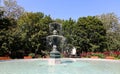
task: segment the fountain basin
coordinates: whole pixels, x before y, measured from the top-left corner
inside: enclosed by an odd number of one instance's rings
[[[59,52],[57,51],[51,51],[50,53],[50,57],[53,58],[60,58],[61,56]]]
[[[69,58],[63,58],[58,60],[62,61],[61,62],[61,63],[53,65],[49,65],[48,61],[51,59],[31,59],[17,60],[1,61],[0,64],[0,73],[3,74],[120,74],[120,60],[113,60],[97,59],[81,59],[77,58],[79,59]]]

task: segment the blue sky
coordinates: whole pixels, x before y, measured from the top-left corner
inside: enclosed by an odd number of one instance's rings
[[[25,8],[26,11],[35,12],[42,12],[47,15],[52,15],[50,16],[54,19],[58,18],[63,19],[69,19],[70,17],[76,20],[77,19],[79,18],[77,17],[89,16],[100,15],[100,14],[113,12],[118,16],[120,16],[120,0],[17,0],[18,4],[19,5]]]

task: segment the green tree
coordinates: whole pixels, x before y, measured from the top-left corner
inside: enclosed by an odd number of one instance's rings
[[[35,52],[40,51],[41,53],[41,50],[45,50],[45,39],[49,32],[47,31],[49,31],[48,26],[49,28],[48,24],[52,22],[52,21],[51,17],[43,14],[44,13],[38,12],[34,13],[30,12],[26,12],[28,13],[25,13],[20,17],[18,21],[19,27],[19,34],[22,40],[22,44],[25,46],[21,49],[24,49],[26,51]]]
[[[58,18],[54,20],[55,22],[60,23],[62,24],[64,21],[65,20],[59,19]]]
[[[12,34],[13,30],[16,25],[16,21],[13,19],[9,18],[5,16],[4,15],[4,11],[0,11],[0,55],[3,56],[6,54],[8,54],[8,52],[10,52],[11,47],[10,46],[12,42]],[[14,24],[13,25],[13,23],[14,23]]]
[[[17,5],[17,4],[16,0],[3,0],[3,2],[4,6],[1,8],[0,9],[0,54],[3,56],[7,54],[13,53],[12,52],[13,50],[17,51],[18,50],[21,48],[21,43],[20,39],[16,34],[16,32],[15,32],[17,28],[16,29],[17,25],[17,19],[23,14],[24,10],[21,6]]]
[[[107,13],[109,14],[104,14],[97,16],[96,17],[102,21],[103,25],[105,28],[107,32],[106,31],[107,35],[106,33],[107,37],[107,50],[119,50],[120,48],[119,49],[120,45],[120,32],[119,34],[120,30],[120,26],[119,19],[115,14],[116,13]]]
[[[74,44],[72,42],[73,40],[72,35],[73,37],[73,33],[74,27],[76,23],[72,18],[68,18],[70,19],[68,20],[63,21],[62,26],[63,24],[63,35],[66,37],[68,45],[69,44]]]
[[[86,51],[84,52],[93,51],[93,52],[100,51],[100,52],[104,51],[105,47],[106,48],[105,44],[106,46],[106,30],[105,30],[103,25],[102,22],[93,16],[94,17],[90,16],[87,16],[89,17],[82,17],[78,19],[77,23],[74,28],[73,38],[74,40],[73,39],[73,44],[81,49],[81,51]]]
[[[34,12],[26,12],[22,14],[19,18],[17,22],[18,25],[28,24],[29,25],[33,25],[37,23],[44,18],[44,14],[40,12],[32,13]]]

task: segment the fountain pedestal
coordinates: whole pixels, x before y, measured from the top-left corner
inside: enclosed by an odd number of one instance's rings
[[[50,53],[49,65],[51,65],[60,64],[61,62],[59,58],[61,57],[60,54],[60,52],[58,50],[57,52],[56,45],[53,45],[53,49]]]
[[[60,58],[61,57],[60,52],[56,50],[56,45],[53,45],[53,49],[50,53],[50,58]]]

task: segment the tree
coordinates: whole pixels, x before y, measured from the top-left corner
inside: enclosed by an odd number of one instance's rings
[[[64,21],[65,20],[59,19],[58,18],[54,20],[55,22],[60,23],[62,24]]]
[[[28,24],[29,25],[33,25],[37,23],[42,19],[44,18],[44,14],[40,12],[32,13],[34,12],[26,12],[22,14],[19,18],[17,22],[18,25]]]
[[[120,45],[120,32],[119,34],[120,30],[120,26],[119,19],[114,13],[107,13],[109,14],[104,14],[97,16],[96,17],[102,21],[103,25],[105,28],[107,32],[106,36],[107,34],[107,50],[119,50],[120,48],[119,49]]]
[[[103,25],[107,31],[108,32],[113,32],[114,30],[114,32],[118,30],[119,30],[119,18],[113,13],[107,13],[109,14],[104,14],[96,16],[98,19],[102,21]]]
[[[73,31],[74,29],[73,37],[74,41],[73,39],[73,44],[81,49],[81,51],[85,51],[86,52],[91,51],[95,52],[97,51],[101,52],[104,51],[105,47],[106,49],[105,43],[106,45],[106,30],[105,30],[103,25],[102,22],[93,16],[94,17],[90,16],[87,16],[89,17],[82,17],[78,19],[77,23],[74,28]]]
[[[5,13],[3,14],[9,18],[18,19],[24,12],[24,8],[18,5],[17,4],[16,0],[4,0],[4,6],[3,6]]]
[[[3,56],[7,54],[9,53],[7,52],[9,52],[11,47],[10,46],[12,42],[12,36],[13,28],[15,27],[16,23],[17,22],[13,19],[9,18],[5,16],[4,15],[4,11],[0,11],[0,55]],[[14,23],[14,24],[13,25],[13,23]]]
[[[73,29],[76,23],[72,18],[68,18],[70,19],[68,20],[63,21],[62,26],[63,24],[63,35],[66,37],[68,45],[69,44],[74,44],[72,43],[73,39],[72,37],[73,35],[73,30],[75,29]]]
[[[10,29],[14,27],[16,27],[17,23],[15,22],[17,21],[11,18],[5,17],[3,18],[1,18],[0,21],[1,21],[0,24],[0,29],[3,30],[3,29],[6,30]]]
[[[35,53],[39,51],[41,52],[41,50],[45,50],[45,42],[46,36],[47,36],[49,32],[47,31],[49,31],[48,26],[49,28],[48,24],[52,22],[52,21],[51,17],[43,14],[44,13],[38,12],[35,13],[29,12],[25,13],[18,19],[18,21],[19,27],[18,25],[19,34],[22,40],[23,48],[21,49],[25,49],[23,50],[33,52]]]

